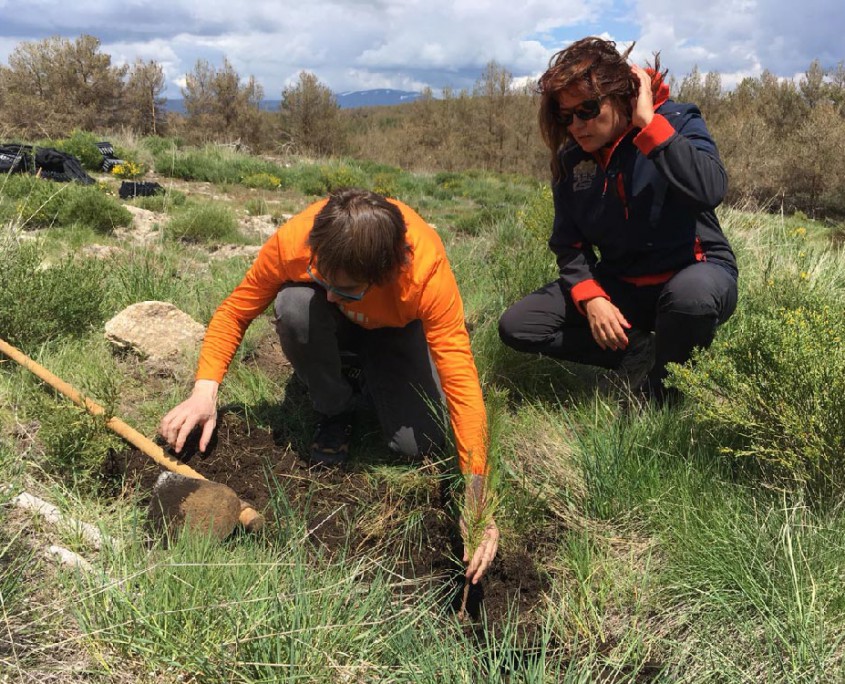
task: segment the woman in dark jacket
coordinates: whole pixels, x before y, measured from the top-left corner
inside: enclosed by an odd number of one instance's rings
[[[672,102],[656,56],[654,70],[629,65],[613,42],[590,36],[557,53],[539,82],[541,101],[539,118],[542,135],[550,150],[555,218],[549,245],[557,258],[560,278],[515,303],[500,318],[499,329],[502,342],[516,349],[617,370],[620,378],[651,398],[665,399],[666,363],[688,361],[693,348],[710,346],[717,326],[729,318],[737,303],[737,270],[735,258],[714,212],[726,193],[727,177],[715,145],[696,106]]]

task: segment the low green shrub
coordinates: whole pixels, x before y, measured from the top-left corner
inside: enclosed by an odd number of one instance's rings
[[[545,244],[551,235],[554,218],[554,209],[551,189],[545,185],[535,190],[522,210],[518,212],[517,217],[526,232]]]
[[[398,179],[399,173],[397,169],[397,172],[380,172],[373,175],[371,185],[374,192],[386,197],[397,197],[399,186]]]
[[[172,153],[180,149],[184,146],[184,142],[181,138],[175,137],[170,137],[150,136],[141,139],[140,143],[141,147],[145,149],[150,153],[154,155],[161,155],[167,153]]]
[[[63,226],[77,223],[87,226],[100,233],[110,233],[115,227],[131,225],[132,216],[114,197],[106,194],[100,186],[83,186],[76,183],[55,183],[32,176],[17,175],[5,178],[0,188],[0,195],[7,200],[9,218],[25,228]]]
[[[273,190],[278,190],[281,186],[281,179],[277,176],[264,172],[253,174],[244,177],[241,182],[247,187],[256,189]]]
[[[228,207],[215,204],[190,205],[172,218],[165,228],[165,235],[171,239],[179,240],[184,242],[205,243],[238,242],[242,241],[235,215]]]
[[[86,170],[97,172],[102,171],[104,158],[102,154],[95,144],[102,140],[92,133],[75,129],[68,138],[62,139],[51,143],[55,148],[75,156]]]
[[[247,213],[251,216],[258,216],[270,214],[269,205],[265,199],[258,197],[249,199],[246,203],[245,206]]]
[[[161,149],[152,153],[155,170],[162,175],[178,178],[224,184],[238,184],[243,178],[259,174],[272,175],[284,180],[285,170],[277,165],[258,158],[213,147],[180,151],[171,148]]]
[[[177,190],[167,190],[151,196],[140,196],[136,197],[132,200],[132,204],[149,211],[160,212],[168,212],[174,208],[186,205],[187,198],[185,194]]]
[[[454,227],[457,232],[476,237],[480,235],[485,231],[504,220],[511,212],[510,207],[482,207],[482,208],[469,214],[462,216],[455,221]]]
[[[9,234],[0,235],[0,332],[8,341],[25,349],[32,349],[49,340],[66,336],[77,337],[103,322],[104,316],[102,291],[99,286],[104,277],[104,264],[98,260],[67,257],[55,264],[45,266],[43,251],[38,243],[20,242]]]
[[[93,186],[84,186],[72,185],[62,198],[58,213],[58,225],[67,225],[78,223],[89,227],[100,234],[109,234],[117,227],[129,226],[132,221],[132,214],[114,198],[103,193]]]
[[[320,167],[312,164],[302,164],[291,169],[288,176],[290,185],[301,192],[306,195],[323,196],[328,192],[328,188],[325,177]]]
[[[324,180],[325,190],[328,192],[334,192],[340,189],[354,187],[367,187],[369,184],[369,177],[357,168],[347,164],[341,164],[321,167],[322,173]]]
[[[6,176],[0,190],[9,208],[9,218],[22,227],[27,229],[50,226],[57,222],[59,207],[63,200],[60,195],[68,191],[69,185],[49,182],[27,175]]]
[[[109,454],[122,446],[120,440],[106,427],[103,418],[93,416],[74,404],[64,401],[57,402],[45,399],[37,414],[41,417],[38,438],[44,449],[44,466],[46,470],[62,478],[67,484],[77,488],[93,485],[100,477]]]
[[[671,383],[694,401],[696,417],[700,427],[714,436],[723,453],[750,461],[778,483],[796,484],[823,491],[842,491],[845,476],[845,402],[845,315],[841,306],[819,299],[794,308],[782,307],[757,312],[735,327],[732,335],[721,335],[708,352],[697,355],[696,367],[673,367]]]

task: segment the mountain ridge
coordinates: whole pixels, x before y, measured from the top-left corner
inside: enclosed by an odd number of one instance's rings
[[[409,91],[393,89],[371,89],[367,90],[345,91],[334,95],[341,109],[347,109],[380,106],[388,106],[409,103],[421,97],[421,93],[417,91]],[[186,114],[183,98],[168,98],[165,102],[166,111],[181,114]],[[278,111],[282,100],[268,100],[264,99],[259,105],[262,110],[269,111]]]

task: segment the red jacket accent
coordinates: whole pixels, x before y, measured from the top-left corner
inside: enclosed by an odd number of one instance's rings
[[[570,293],[577,308],[582,314],[586,314],[582,304],[587,300],[598,297],[602,297],[610,301],[610,297],[596,280],[590,279],[578,283],[572,287]]]
[[[647,156],[657,147],[665,142],[677,133],[675,130],[662,114],[655,114],[651,122],[634,137],[633,142],[643,154]]]

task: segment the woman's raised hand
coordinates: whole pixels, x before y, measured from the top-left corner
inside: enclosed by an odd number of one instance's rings
[[[632,65],[631,70],[635,78],[639,81],[638,94],[632,100],[632,118],[631,122],[634,127],[642,129],[652,122],[654,114],[654,103],[652,89],[652,80],[650,75],[641,67],[637,65]]]

